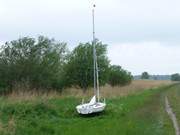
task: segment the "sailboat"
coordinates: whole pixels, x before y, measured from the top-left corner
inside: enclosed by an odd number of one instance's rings
[[[96,46],[95,31],[95,23],[94,19],[95,7],[96,7],[94,3],[93,6],[92,14],[93,18],[93,43],[92,41],[93,47],[93,53],[94,69],[94,95],[91,99],[89,103],[83,103],[77,106],[76,107],[78,113],[81,114],[85,115],[89,114],[96,113],[104,111],[104,110],[106,106],[105,100],[104,98],[104,102],[100,102],[99,84],[99,80],[98,65],[97,60],[96,49],[95,44]]]

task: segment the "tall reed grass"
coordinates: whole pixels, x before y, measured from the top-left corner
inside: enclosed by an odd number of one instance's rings
[[[47,91],[45,92],[42,90],[37,90],[39,91],[33,90],[27,90],[24,88],[19,87],[6,97],[12,101],[32,100],[40,99],[44,100],[54,98],[74,97],[81,98],[88,98],[92,96],[93,96],[93,92],[94,92],[92,88],[88,89],[85,94],[81,89],[75,88],[69,88],[62,91],[64,92],[60,93],[54,90]],[[121,86],[113,87],[112,87],[109,85],[104,86],[100,88],[100,91],[101,97],[105,98],[109,98],[109,97],[113,98],[114,97],[125,96],[139,92],[144,90],[148,90],[152,88],[161,87],[159,86],[169,85],[173,83],[172,81],[168,81],[142,80],[134,80],[130,85],[119,87]]]

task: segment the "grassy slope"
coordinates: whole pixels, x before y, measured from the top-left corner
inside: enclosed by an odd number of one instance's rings
[[[179,125],[180,125],[180,85],[176,86],[178,87],[172,87],[169,91],[168,90],[166,94],[168,95],[168,98],[171,106],[173,110],[176,115]]]
[[[142,92],[138,94],[120,98],[108,99],[107,102],[107,108],[105,112],[100,115],[88,117],[83,117],[78,115],[75,110],[75,106],[80,102],[80,99],[74,98],[52,99],[47,101],[43,101],[39,99],[33,101],[19,102],[14,103],[11,101],[5,99],[1,99],[0,104],[0,133],[6,135],[46,135],[82,135],[80,134],[87,135],[140,135],[174,135],[174,130],[170,121],[164,109],[164,99],[163,97],[164,89],[169,89],[172,87],[166,88],[156,89]]]

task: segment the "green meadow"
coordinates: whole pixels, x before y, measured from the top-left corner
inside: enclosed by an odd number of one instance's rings
[[[175,133],[172,123],[167,114],[165,110],[165,106],[164,97],[168,95],[169,100],[172,105],[173,110],[177,113],[177,117],[180,123],[180,84],[172,84],[172,85],[151,89],[139,92],[125,97],[107,98],[106,102],[107,104],[107,108],[103,113],[94,115],[86,116],[82,116],[77,113],[75,109],[76,105],[81,102],[81,98],[69,97],[56,97],[49,99],[44,99],[38,98],[34,100],[22,100],[16,101],[9,98],[4,97],[0,98],[0,134],[3,135],[174,135]]]

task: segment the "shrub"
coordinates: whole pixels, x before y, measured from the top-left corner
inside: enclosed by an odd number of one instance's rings
[[[143,72],[141,76],[141,79],[149,79],[150,76],[149,76],[148,72]]]
[[[39,36],[37,40],[33,38],[26,37],[6,43],[2,48],[0,54],[0,87],[2,88],[6,88],[11,89],[13,88],[15,84],[24,82],[28,82],[28,83],[32,89],[34,88],[38,89],[41,88],[50,89],[52,88],[57,89],[61,89],[62,85],[60,80],[63,69],[63,63],[64,63],[67,51],[66,44],[57,42],[53,39],[49,39],[45,37],[41,36]]]
[[[91,43],[87,43],[83,44],[81,43],[74,49],[69,57],[68,63],[66,64],[65,69],[65,78],[67,85],[72,86],[78,86],[84,90],[85,92],[87,88],[93,86],[93,70],[94,72],[93,65],[93,47]],[[107,45],[103,44],[102,43],[97,41],[95,46],[96,46],[97,59],[99,68],[99,77],[100,85],[103,85],[107,83],[108,71],[109,61],[106,55],[107,49]]]
[[[121,66],[113,65],[111,67],[110,65],[109,72],[109,79],[108,83],[112,86],[121,86],[129,84],[132,80],[133,77],[132,76],[130,72],[128,72],[120,67]]]
[[[180,81],[180,74],[176,73],[177,74],[172,74],[171,76],[171,80],[174,81]]]

